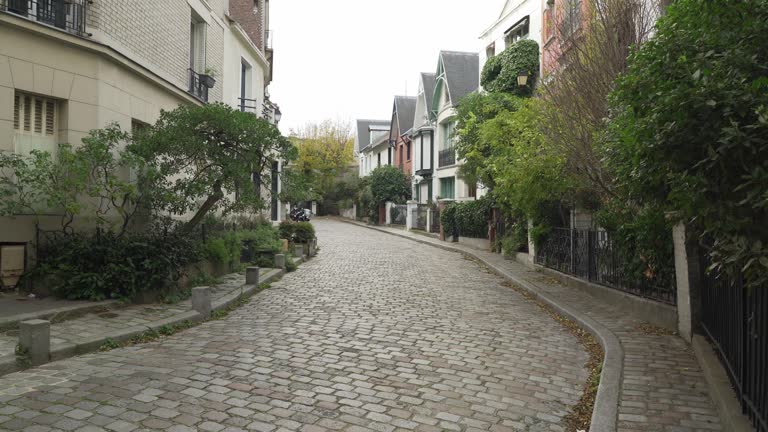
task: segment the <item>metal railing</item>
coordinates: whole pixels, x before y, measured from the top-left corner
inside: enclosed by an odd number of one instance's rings
[[[242,112],[248,112],[259,116],[259,111],[260,107],[257,100],[255,99],[242,98],[238,98],[239,102],[238,109]]]
[[[536,251],[536,263],[604,286],[642,297],[674,305],[676,304],[676,288],[674,278],[674,270],[653,268],[620,248],[610,237],[607,231],[581,230],[562,228],[554,228],[543,243]],[[668,241],[672,242],[671,233]]]
[[[390,211],[391,220],[391,224],[396,225],[406,225],[407,215],[407,205],[401,205],[393,204]]]
[[[440,229],[441,222],[440,221],[440,210],[437,206],[433,206],[435,207],[432,207],[432,215],[430,228],[430,232],[435,233],[439,233]]]
[[[456,164],[456,154],[454,146],[446,149],[440,150],[438,154],[438,166],[443,167]]]
[[[700,259],[702,298],[702,328],[715,349],[732,383],[742,407],[743,412],[747,415],[758,432],[768,432],[768,353],[768,287],[762,286],[749,290],[745,288],[742,274],[730,275],[716,271],[707,274],[706,269],[711,265],[706,255],[702,253]]]
[[[205,84],[201,78],[202,74],[198,73],[191,68],[188,69],[189,73],[189,87],[188,92],[203,102],[208,103],[208,92],[209,88]]]
[[[58,28],[79,36],[91,36],[86,31],[86,19],[88,0],[0,0],[0,12],[4,12],[18,16],[47,25]]]
[[[427,227],[428,213],[429,206],[420,204],[412,209],[412,214],[413,228],[426,231]]]

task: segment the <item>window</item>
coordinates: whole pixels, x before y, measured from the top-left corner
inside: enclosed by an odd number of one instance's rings
[[[489,59],[495,56],[495,42],[492,42],[486,49],[486,57]]]
[[[399,165],[401,168],[401,170],[404,166],[404,154],[403,156],[404,150],[404,146],[401,145],[399,148]]]
[[[259,11],[259,0],[253,0],[253,13],[254,15],[258,15]]]
[[[580,28],[581,20],[581,0],[564,0],[563,5],[562,29],[561,33],[566,36],[570,36]]]
[[[454,147],[455,123],[456,122],[450,121],[442,124],[443,132],[443,149],[450,149]]]
[[[14,99],[14,129],[20,133],[51,137],[55,135],[56,131],[56,101],[50,99],[23,93],[16,92]]]
[[[409,162],[411,159],[411,154],[412,144],[410,140],[408,140],[406,144],[406,157]]]
[[[381,165],[381,153],[380,151],[377,155],[378,159],[377,166],[380,167]]]
[[[455,199],[455,177],[449,177],[445,178],[440,178],[440,197],[444,199]]]
[[[206,64],[206,23],[202,18],[193,11],[192,12],[190,30],[190,61],[189,68],[198,73],[204,73]]]
[[[507,48],[519,40],[527,38],[529,34],[529,17],[526,17],[511,27],[505,34],[505,44]]]

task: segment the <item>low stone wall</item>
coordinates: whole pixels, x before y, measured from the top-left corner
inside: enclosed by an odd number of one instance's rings
[[[488,251],[491,249],[491,245],[490,240],[486,239],[473,238],[467,237],[461,237],[460,235],[458,244],[459,243],[476,249]]]

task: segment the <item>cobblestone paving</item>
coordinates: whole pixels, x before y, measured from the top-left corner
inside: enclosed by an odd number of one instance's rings
[[[52,349],[67,345],[73,345],[83,340],[108,334],[131,327],[145,327],[155,321],[161,320],[191,310],[191,300],[186,300],[173,305],[158,304],[150,305],[138,305],[97,313],[90,313],[74,319],[57,323],[51,326],[51,345]],[[233,274],[222,277],[219,284],[212,286],[212,299],[220,298],[243,286],[244,278],[241,274]],[[11,330],[0,333],[0,356],[13,353],[15,347],[18,341],[18,330]],[[0,387],[0,392],[4,391]]]
[[[298,430],[306,432],[333,430],[356,431],[562,431],[563,417],[580,396],[586,373],[583,366],[588,357],[571,335],[539,309],[459,255],[340,222],[317,221],[321,254],[226,318],[207,323],[158,342],[75,358],[0,378],[0,392],[17,380],[40,384],[26,394],[0,396],[0,429],[37,431],[60,430],[279,431]]]
[[[499,255],[481,251],[471,251],[498,266],[526,280],[562,303],[579,310],[609,328],[619,338],[625,353],[618,426],[618,432],[685,432],[723,430],[718,413],[708,393],[708,387],[693,352],[683,339],[673,334],[657,334],[643,330],[643,322],[618,310],[600,299],[575,289],[570,289],[553,279],[513,261],[506,260]],[[433,238],[398,230],[393,232],[422,240],[440,242]]]

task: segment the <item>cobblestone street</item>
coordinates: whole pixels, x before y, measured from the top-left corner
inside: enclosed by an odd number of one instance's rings
[[[37,431],[66,430],[274,431],[279,430],[416,431],[561,431],[567,410],[579,399],[587,374],[584,365],[588,357],[574,337],[537,307],[463,256],[338,221],[316,221],[321,254],[221,321],[212,321],[154,343],[83,356],[0,378],[0,429]],[[19,396],[2,392],[22,379],[33,389]]]

